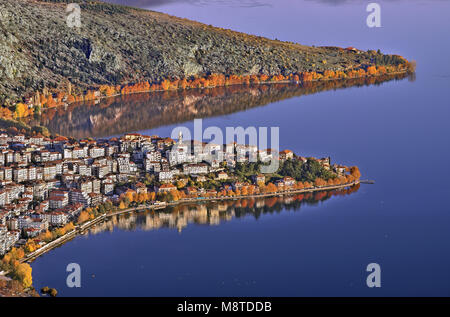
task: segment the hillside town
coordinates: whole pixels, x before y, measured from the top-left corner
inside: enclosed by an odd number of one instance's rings
[[[0,131],[0,255],[4,254],[14,246],[24,245],[28,238],[34,238],[50,229],[62,227],[71,222],[76,222],[82,211],[108,202],[118,206],[123,196],[146,195],[144,199],[155,204],[157,199],[173,201],[174,197],[167,198],[171,193],[178,192],[184,198],[214,197],[222,195],[247,194],[257,194],[269,180],[267,175],[255,173],[243,179],[233,173],[239,166],[248,165],[252,162],[267,162],[273,159],[281,161],[292,160],[307,162],[306,158],[297,156],[291,151],[260,150],[255,146],[232,143],[223,145],[197,142],[190,140],[184,141],[181,133],[176,141],[170,138],[166,138],[129,133],[119,138],[75,140],[60,136],[49,138],[38,135],[28,136],[20,133],[13,135]],[[345,174],[348,170],[345,166],[335,164],[331,165],[329,158],[315,160],[326,170],[341,178],[341,184],[347,181]],[[293,188],[299,183],[292,176],[284,176],[269,184],[277,190]]]

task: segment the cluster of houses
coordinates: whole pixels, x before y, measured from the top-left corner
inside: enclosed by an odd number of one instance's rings
[[[187,176],[198,181],[205,180],[205,175],[213,173],[218,180],[232,179],[226,172],[225,167],[234,167],[237,162],[246,162],[256,155],[262,162],[276,158],[282,160],[293,158],[293,153],[287,150],[277,153],[271,150],[260,151],[255,146],[232,144],[223,145],[205,144],[193,141],[183,141],[181,133],[178,140],[130,133],[119,138],[74,140],[63,137],[48,138],[41,136],[10,135],[0,131],[0,255],[18,242],[20,238],[34,237],[52,227],[63,226],[70,221],[76,220],[82,210],[109,201],[117,202],[120,196],[130,190],[139,193],[146,193],[149,188],[143,183],[147,174],[152,174],[158,180],[157,185],[149,189],[158,192],[169,192],[176,188],[173,184],[176,180]],[[191,195],[205,190],[201,188],[186,187],[185,192]],[[254,175],[254,184],[265,183],[264,175]],[[230,185],[234,189],[246,185],[236,181]],[[296,180],[287,177],[281,181],[288,185]],[[330,164],[325,158],[323,164]]]

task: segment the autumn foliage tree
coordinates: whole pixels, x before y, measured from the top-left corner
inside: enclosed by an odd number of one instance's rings
[[[119,209],[123,210],[123,209],[127,208],[127,207],[124,201],[122,199],[119,204]]]
[[[273,193],[277,191],[277,189],[276,185],[272,184],[274,183],[269,182],[266,187],[266,192],[271,193]]]
[[[28,288],[32,286],[32,270],[31,266],[27,263],[22,263],[17,266],[17,267],[14,273],[14,275],[22,284],[25,288]]]
[[[354,179],[358,180],[361,176],[361,174],[358,167],[356,166],[352,166],[350,169],[350,175],[354,177]]]
[[[15,107],[14,116],[16,118],[21,118],[26,116],[30,113],[28,113],[28,108],[25,104],[21,103],[17,103]]]
[[[315,179],[314,184],[315,186],[319,187],[326,186],[327,184],[327,182],[321,178],[320,179],[319,177]]]
[[[48,230],[46,230],[46,231],[42,233],[37,237],[40,240],[44,240],[42,241],[48,242],[52,240],[52,235],[50,231]]]
[[[78,217],[77,222],[79,224],[81,224],[89,220],[90,216],[89,218],[89,213],[86,211],[81,211],[81,212]]]
[[[9,119],[11,119],[13,117],[13,113],[8,108],[4,107],[0,107],[0,118]]]
[[[402,61],[397,64],[381,63],[377,61],[369,65],[360,65],[354,68],[336,70],[328,69],[321,71],[315,70],[285,74],[254,74],[250,75],[236,74],[206,74],[180,78],[166,78],[153,82],[144,81],[133,83],[110,85],[105,84],[92,87],[83,93],[79,89],[71,87],[69,90],[59,91],[55,89],[51,92],[45,87],[42,93],[36,92],[34,99],[34,106],[21,103],[16,104],[14,109],[0,108],[0,118],[20,118],[29,116],[35,113],[40,113],[41,107],[53,108],[64,104],[63,98],[66,97],[65,102],[69,104],[75,102],[92,101],[98,98],[97,92],[106,97],[118,95],[126,95],[139,92],[164,91],[182,89],[201,89],[213,87],[236,85],[244,85],[270,83],[275,83],[291,81],[305,85],[311,82],[316,81],[349,78],[361,78],[368,77],[372,79],[376,76],[391,73],[407,72],[411,73],[415,71],[415,61],[409,62],[401,56],[395,56]],[[57,97],[57,102],[53,97],[54,93]]]

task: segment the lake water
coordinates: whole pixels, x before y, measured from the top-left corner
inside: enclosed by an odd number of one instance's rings
[[[379,49],[387,53],[396,53],[418,62],[416,78],[388,81],[382,84],[323,91],[313,94],[274,91],[267,97],[229,111],[200,111],[204,126],[280,127],[280,146],[305,156],[331,156],[333,162],[359,166],[364,178],[377,180],[374,185],[365,185],[350,195],[338,195],[314,204],[277,204],[276,212],[259,213],[256,207],[247,207],[245,215],[227,217],[222,211],[220,224],[193,220],[179,232],[175,224],[148,231],[148,216],[142,215],[110,223],[88,235],[79,237],[39,258],[32,264],[35,287],[56,287],[62,296],[383,296],[450,296],[450,209],[447,204],[450,188],[449,142],[450,128],[450,62],[447,56],[450,49],[450,4],[445,1],[382,1],[382,28],[372,29],[365,26],[366,13],[363,1],[286,1],[247,1],[243,7],[233,1],[208,4],[174,2],[153,9],[223,27],[309,45],[353,46],[362,49]],[[178,112],[169,107],[176,119],[161,115],[159,122],[128,127],[133,131],[149,134],[169,135],[174,127],[181,124],[192,128],[192,114],[176,116]],[[76,290],[66,287],[66,265],[73,262],[80,263],[82,270],[82,287]],[[373,262],[380,264],[382,288],[372,289],[366,286],[366,266]],[[101,136],[124,132],[117,130],[91,130]],[[64,127],[73,132],[83,133],[82,112],[79,126]],[[91,128],[106,115],[95,113],[91,119]],[[244,92],[238,91],[240,99],[247,98]],[[232,103],[227,96],[225,106]]]

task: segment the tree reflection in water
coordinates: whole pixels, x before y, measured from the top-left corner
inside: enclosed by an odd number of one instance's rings
[[[27,119],[29,124],[46,126],[51,132],[70,137],[80,138],[91,137],[104,137],[122,134],[129,132],[156,128],[161,126],[185,122],[198,118],[220,116],[272,103],[287,99],[334,89],[341,89],[355,86],[378,85],[386,81],[404,79],[407,74],[398,74],[354,79],[307,82],[303,85],[289,84],[237,85],[204,89],[177,90],[160,92],[144,93],[120,96],[103,99],[98,103],[91,103],[75,104],[65,107],[46,109],[41,116]]]
[[[106,231],[113,231],[115,227],[124,230],[155,230],[161,228],[173,228],[180,231],[188,225],[193,223],[203,225],[218,225],[224,221],[229,221],[235,218],[241,218],[247,216],[251,216],[258,218],[265,214],[279,213],[285,210],[299,211],[302,205],[316,205],[329,199],[335,196],[344,196],[352,194],[359,190],[360,184],[349,187],[350,188],[309,193],[291,195],[233,200],[228,200],[217,202],[182,204],[168,208],[163,211],[147,211],[143,213],[132,213],[114,216],[90,229],[88,234],[94,234]]]

